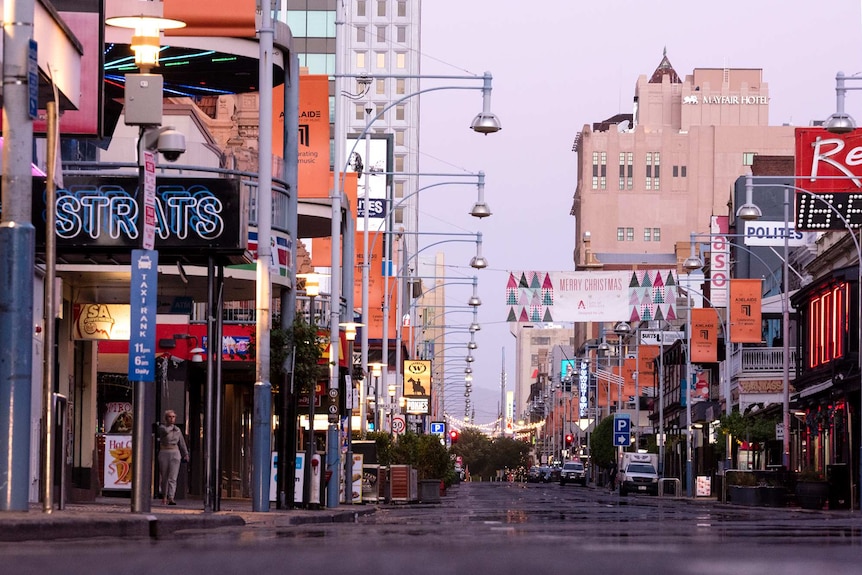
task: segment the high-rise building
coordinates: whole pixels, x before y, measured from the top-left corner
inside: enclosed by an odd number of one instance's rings
[[[652,76],[641,75],[636,81],[632,112],[618,114],[586,126],[576,136],[573,150],[578,154],[578,179],[571,213],[575,218],[575,269],[625,270],[643,268],[677,268],[689,254],[691,232],[709,234],[711,216],[728,216],[736,178],[748,173],[756,155],[785,156],[794,154],[794,127],[768,125],[770,94],[761,69],[697,68],[683,79],[677,74],[665,52]],[[578,343],[597,335],[596,327],[576,326]]]
[[[404,174],[419,173],[419,98],[402,99],[420,89],[421,0],[345,0],[345,21],[341,27],[344,35],[343,73],[349,77],[344,81],[341,105],[346,126],[345,136],[361,134],[369,119],[391,104],[395,104],[373,123],[371,130],[372,136],[391,135],[390,166],[393,202],[410,196],[393,214],[394,225],[413,231],[417,226],[417,198],[409,195],[416,189],[416,178]],[[282,0],[301,65],[311,74],[335,75],[336,0]],[[415,237],[406,236],[410,253],[415,253]],[[332,80],[330,94],[330,109],[334,105],[335,84]],[[365,110],[370,103],[371,116]]]
[[[690,232],[708,232],[711,215],[727,215],[734,181],[749,171],[755,155],[792,155],[794,150],[794,127],[768,125],[770,94],[761,69],[698,68],[681,80],[665,54],[652,76],[641,75],[636,82],[632,113],[619,114],[587,126],[576,136],[574,149],[578,155],[578,178],[572,211],[576,228],[575,266],[579,269],[595,266],[605,269],[631,269],[637,267],[676,267],[678,242],[689,242]]]

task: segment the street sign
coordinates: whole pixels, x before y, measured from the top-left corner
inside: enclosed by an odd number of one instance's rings
[[[406,428],[406,421],[403,415],[395,415],[392,419],[392,432],[396,434],[401,434],[405,432]]]
[[[626,414],[614,414],[614,423],[613,436],[614,446],[629,446],[631,442],[631,425],[630,416]]]
[[[434,435],[438,435],[443,436],[445,435],[445,422],[430,422],[430,433]]]
[[[150,382],[155,381],[155,343],[157,299],[158,287],[157,283],[158,273],[158,252],[151,250],[133,250],[131,263],[130,316],[131,333],[130,331],[128,362],[128,381]]]

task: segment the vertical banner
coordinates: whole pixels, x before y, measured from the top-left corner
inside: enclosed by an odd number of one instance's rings
[[[133,250],[131,264],[130,309],[130,329],[128,363],[128,381],[155,382],[155,345],[157,301],[158,252],[153,250]]]
[[[761,316],[762,279],[732,279],[730,285],[729,320],[730,326],[729,330],[731,339],[734,343],[758,343],[762,342]]]
[[[647,382],[652,382],[655,374],[655,360],[658,356],[660,352],[660,345],[652,345],[640,344],[638,347],[638,374],[641,387]]]
[[[712,216],[710,227],[710,249],[711,253],[710,272],[710,300],[713,307],[721,308],[727,307],[728,297],[728,284],[730,277],[730,266],[729,243],[727,237],[729,230],[729,216]]]
[[[695,308],[691,310],[691,323],[692,327],[691,340],[691,363],[712,363],[718,361],[717,350],[717,338],[718,334],[717,323],[717,311],[713,308]]]
[[[623,375],[624,380],[623,387],[623,400],[627,402],[629,397],[634,397],[638,394],[636,393],[637,385],[637,380],[640,375],[637,370],[637,358],[633,357],[628,357],[624,359],[622,376]]]

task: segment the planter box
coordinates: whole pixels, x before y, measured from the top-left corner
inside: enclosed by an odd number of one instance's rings
[[[441,500],[440,485],[442,480],[436,479],[432,479],[428,480],[423,480],[419,481],[419,500],[423,503],[439,503]]]
[[[802,509],[822,509],[828,497],[829,491],[828,483],[821,481],[798,481],[796,485],[796,499]]]
[[[761,501],[760,488],[756,486],[746,486],[730,485],[727,489],[728,498],[729,502],[737,505],[752,506],[761,506]]]

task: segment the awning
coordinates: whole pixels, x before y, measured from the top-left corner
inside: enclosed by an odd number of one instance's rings
[[[797,400],[817,394],[830,388],[833,386],[833,382],[831,378],[818,384],[811,385],[791,396],[791,400]]]

